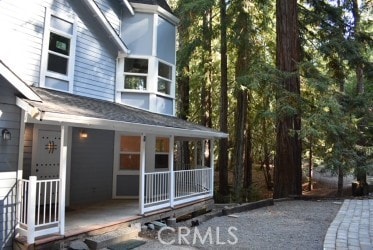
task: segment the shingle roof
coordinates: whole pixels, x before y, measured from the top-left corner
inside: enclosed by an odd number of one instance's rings
[[[129,2],[135,3],[139,3],[151,5],[157,5],[161,7],[167,11],[171,13],[172,13],[172,10],[166,1],[167,0],[129,0]]]
[[[195,131],[200,134],[205,132],[207,135],[215,137],[226,137],[226,134],[171,116],[163,115],[112,102],[86,97],[80,96],[58,91],[43,88],[31,87],[41,98],[43,102],[40,102],[24,99],[23,100],[33,107],[37,107],[40,111],[68,115],[78,116],[87,118],[103,119],[101,120],[145,125],[161,127],[173,129],[177,129]]]

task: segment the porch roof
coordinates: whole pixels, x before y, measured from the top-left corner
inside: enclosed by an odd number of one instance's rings
[[[24,98],[17,98],[17,104],[29,114],[29,122],[52,124],[60,124],[62,123],[71,124],[71,126],[88,127],[103,129],[134,132],[141,133],[152,133],[164,135],[171,135],[183,137],[210,138],[227,138],[227,134],[171,116],[158,114],[121,104],[72,94],[43,88],[31,87],[41,98],[42,102],[35,101]]]

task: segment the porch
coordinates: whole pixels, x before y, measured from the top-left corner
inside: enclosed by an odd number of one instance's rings
[[[119,228],[128,227],[137,223],[143,224],[157,220],[173,217],[177,218],[194,212],[204,210],[209,212],[212,208],[214,203],[212,199],[205,199],[176,206],[173,208],[166,208],[142,215],[137,215],[138,207],[138,201],[134,200],[125,200],[110,200],[103,202],[83,206],[73,207],[66,210],[66,221],[65,228],[66,230],[64,235],[57,234],[51,234],[36,238],[34,243],[30,243],[37,247],[47,249],[57,242],[67,242],[79,238],[97,235],[116,230]],[[16,244],[20,245],[19,249],[28,249],[27,246],[31,244],[27,242],[27,237],[21,236],[16,238]]]
[[[25,237],[28,244],[34,243],[37,238],[47,237],[51,235],[63,235],[67,236],[79,234],[115,224],[137,220],[141,222],[151,214],[166,211],[172,211],[178,207],[182,207],[188,204],[205,200],[213,196],[213,184],[212,168],[201,168],[197,169],[144,173],[142,189],[144,195],[140,195],[139,199],[127,200],[129,199],[109,200],[89,205],[71,206],[66,210],[64,196],[62,190],[62,184],[61,179],[39,180],[34,176],[30,176],[29,180],[19,180],[18,193],[19,200],[17,212],[19,237]]]

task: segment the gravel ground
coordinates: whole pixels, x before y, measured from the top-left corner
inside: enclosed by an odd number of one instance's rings
[[[164,230],[159,240],[157,233],[153,233],[155,238],[151,239],[147,239],[147,243],[136,249],[303,249],[323,249],[323,240],[328,228],[338,211],[342,203],[341,201],[313,201],[293,200],[289,201],[275,202],[275,205],[245,212],[234,214],[235,217],[225,216],[215,217],[208,221],[202,223],[197,227],[190,228],[184,227],[179,227],[174,234],[169,227]],[[167,243],[174,242],[170,245],[160,243],[162,240]],[[182,234],[177,234],[179,229]],[[181,236],[185,235],[184,240]]]

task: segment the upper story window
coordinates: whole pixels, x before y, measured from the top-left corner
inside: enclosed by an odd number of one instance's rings
[[[169,95],[171,94],[172,74],[172,67],[164,63],[160,62],[158,64],[158,84],[157,91],[161,93]]]
[[[147,88],[148,65],[148,60],[146,59],[127,58],[125,59],[124,68],[124,89],[141,90],[146,90]]]
[[[65,19],[51,13],[47,10],[46,20],[45,24],[41,72],[40,86],[44,87],[56,89],[64,91],[71,92],[72,88],[74,65],[75,46],[76,38],[76,26],[74,21]]]

